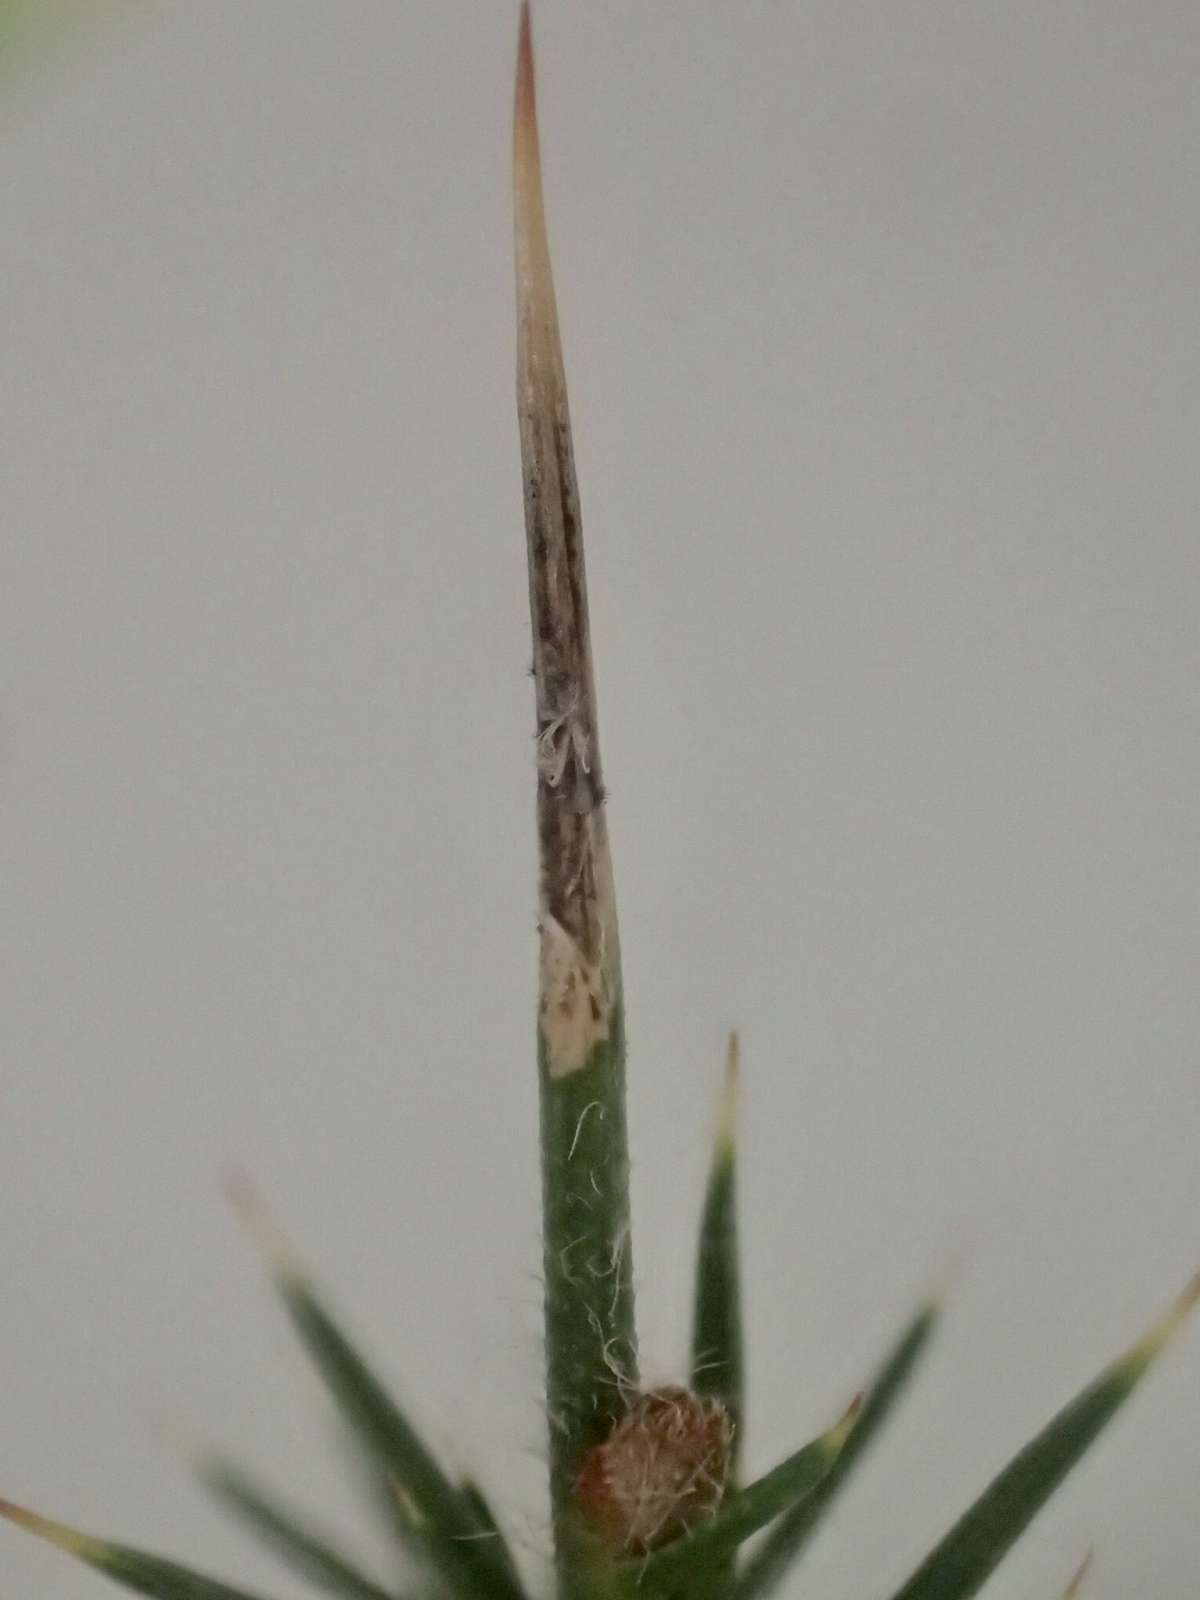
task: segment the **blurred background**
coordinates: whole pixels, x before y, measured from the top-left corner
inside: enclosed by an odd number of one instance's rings
[[[1181,1288],[1198,1261],[1197,784],[1200,768],[1196,273],[1200,244],[1200,15],[1190,0],[989,6],[934,0],[662,5],[543,0],[535,12],[546,183],[589,549],[597,665],[630,1013],[636,1262],[646,1374],[679,1376],[686,1347],[692,1248],[727,1028],[741,1027],[750,1469],[764,1468],[837,1414],[932,1280],[958,1262],[945,1327],[901,1415],[799,1571],[792,1592],[848,1600],[885,1595],[1004,1460]],[[475,1469],[507,1515],[532,1576],[545,1573],[536,1145],[531,695],[513,369],[509,122],[516,5],[158,0],[5,46],[0,88],[3,539],[0,543],[0,1274],[0,1492],[94,1531],[147,1545],[280,1597],[303,1591],[205,1501],[159,1436],[163,1416],[200,1429],[344,1531],[364,1527],[323,1401],[218,1190],[230,1162],[251,1170],[303,1255],[452,1463]],[[1191,1594],[1200,1570],[1200,1336],[1191,1331],[992,1579],[988,1595],[1053,1599],[1090,1543],[1094,1600]],[[89,1600],[104,1580],[1,1529],[4,1592]]]

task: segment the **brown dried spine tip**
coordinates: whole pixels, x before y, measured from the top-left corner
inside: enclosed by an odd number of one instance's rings
[[[642,1554],[679,1536],[718,1511],[728,1476],[733,1427],[728,1411],[719,1401],[699,1396],[681,1387],[669,1386],[641,1395],[607,1439],[588,1453],[577,1483],[578,1505],[592,1527],[611,1545],[629,1554]]]
[[[537,822],[539,847],[540,1025],[549,1076],[561,1078],[587,1066],[594,1050],[614,1038],[620,982],[615,900],[603,797],[582,529],[563,361],[544,210],[529,10],[522,7],[514,120],[515,242],[517,305],[517,403],[522,454],[536,709]]]

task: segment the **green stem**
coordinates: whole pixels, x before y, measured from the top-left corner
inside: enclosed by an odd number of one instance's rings
[[[637,1379],[630,1258],[624,1113],[624,1041],[621,1011],[618,1005],[613,1036],[583,1069],[559,1079],[547,1070],[543,1045],[541,1070],[546,1354],[552,1488],[556,1508],[567,1507],[582,1455],[607,1435],[623,1414]]]

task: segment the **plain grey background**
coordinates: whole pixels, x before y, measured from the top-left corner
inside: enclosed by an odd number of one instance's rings
[[[908,1405],[792,1586],[824,1600],[881,1600],[1005,1458],[1182,1286],[1198,1260],[1197,503],[1200,15],[1192,2],[541,4],[535,13],[548,202],[582,485],[630,1016],[635,1239],[646,1371],[677,1375],[685,1347],[691,1248],[726,1027],[742,1026],[751,1467],[764,1467],[837,1414],[933,1276],[965,1258],[944,1330]],[[162,1412],[205,1430],[345,1530],[361,1523],[322,1399],[217,1191],[223,1166],[241,1161],[450,1461],[477,1469],[543,1576],[533,997],[532,708],[513,376],[509,123],[516,6],[357,0],[161,0],[8,73],[1,116],[3,334],[0,843],[3,907],[0,1491],[93,1530],[150,1545],[283,1597],[303,1593],[205,1502],[155,1434]],[[1191,1330],[994,1579],[988,1594],[1053,1600],[1091,1542],[1094,1600],[1191,1594],[1200,1573],[1200,1338]],[[13,1532],[2,1534],[2,1590],[86,1600],[103,1581]]]

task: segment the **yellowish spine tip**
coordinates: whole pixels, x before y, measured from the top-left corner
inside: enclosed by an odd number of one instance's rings
[[[106,1548],[102,1542],[6,1500],[0,1499],[0,1516],[38,1537],[84,1560],[97,1560],[102,1557]]]
[[[856,1424],[863,1404],[864,1394],[860,1391],[853,1399],[834,1428],[826,1436],[826,1443],[830,1457],[834,1458],[840,1454]]]
[[[283,1284],[302,1281],[303,1275],[291,1247],[269,1213],[258,1191],[246,1173],[239,1169],[230,1169],[225,1174],[222,1185],[225,1195],[235,1215],[266,1259],[271,1269]]]
[[[1200,1300],[1200,1272],[1198,1272],[1172,1306],[1130,1349],[1120,1364],[1133,1377],[1139,1376],[1160,1353],[1171,1339],[1184,1325]]]
[[[1080,1591],[1084,1580],[1092,1564],[1093,1551],[1089,1549],[1064,1592],[1062,1600],[1075,1600]]]
[[[716,1151],[718,1158],[731,1159],[735,1151],[737,1106],[740,1068],[740,1051],[738,1034],[735,1030],[730,1033],[727,1046],[725,1076],[716,1139]]]

